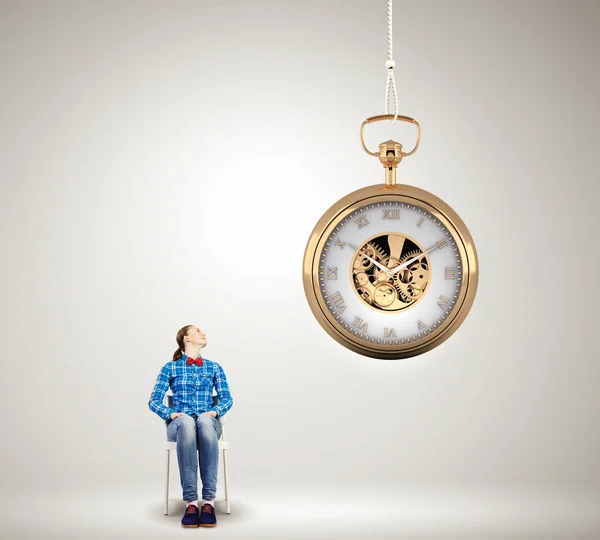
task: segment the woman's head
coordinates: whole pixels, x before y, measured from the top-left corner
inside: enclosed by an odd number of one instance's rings
[[[173,355],[173,361],[182,358],[183,354],[189,352],[196,354],[207,344],[205,334],[198,328],[193,325],[186,325],[177,332],[176,340],[179,347]]]

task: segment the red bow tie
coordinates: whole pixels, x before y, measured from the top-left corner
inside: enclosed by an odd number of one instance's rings
[[[198,357],[197,359],[193,359],[190,357],[188,357],[186,362],[189,366],[190,365],[194,363],[199,366],[203,365],[202,364],[202,357]]]

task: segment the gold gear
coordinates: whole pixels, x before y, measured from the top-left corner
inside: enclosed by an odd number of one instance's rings
[[[387,256],[387,252],[380,246],[377,243],[373,242],[368,242],[370,243],[366,244],[370,246],[378,252],[380,259],[378,259],[378,262],[385,258]]]
[[[390,306],[397,298],[397,292],[392,283],[379,283],[375,288],[373,294],[373,301],[376,306],[384,308]]]
[[[368,275],[364,272],[359,272],[354,275],[354,278],[356,286],[360,287],[364,287],[369,281]]]

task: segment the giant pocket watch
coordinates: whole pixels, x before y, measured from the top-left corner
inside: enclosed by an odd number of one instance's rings
[[[380,359],[397,359],[415,356],[435,348],[451,336],[464,321],[473,303],[478,283],[478,258],[472,238],[464,222],[450,206],[431,193],[413,186],[396,184],[396,168],[403,158],[411,155],[419,148],[420,126],[413,118],[397,115],[397,119],[414,124],[418,132],[416,144],[410,152],[403,152],[401,144],[391,140],[379,145],[379,153],[370,152],[364,144],[363,129],[367,123],[395,118],[389,114],[370,117],[360,127],[361,144],[368,154],[378,157],[385,169],[385,183],[368,186],[348,194],[329,208],[314,227],[305,250],[303,266],[303,280],[306,297],[316,319],[330,336],[345,347],[359,354]]]

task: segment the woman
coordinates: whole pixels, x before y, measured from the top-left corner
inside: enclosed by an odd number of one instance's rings
[[[177,456],[183,495],[187,507],[181,521],[182,527],[212,527],[217,525],[214,509],[219,457],[218,441],[222,431],[220,419],[231,407],[233,402],[224,372],[219,363],[200,357],[200,350],[206,346],[206,336],[200,329],[189,324],[178,331],[176,338],[179,347],[173,355],[173,360],[165,364],[160,370],[148,404],[150,409],[167,422],[167,440],[177,442]],[[170,386],[173,394],[173,410],[164,405],[164,396]],[[202,499],[201,512],[198,507],[198,460],[202,485]],[[219,401],[213,407],[213,387],[216,391]]]

